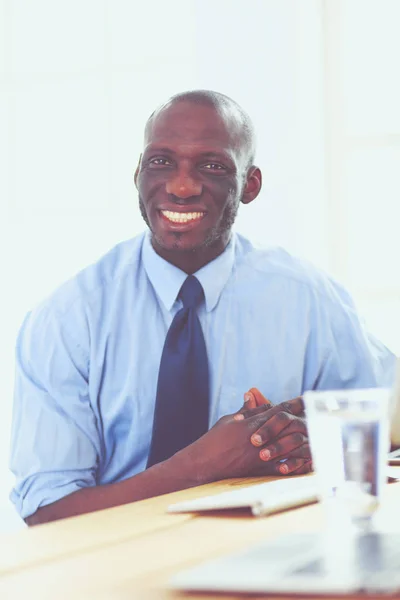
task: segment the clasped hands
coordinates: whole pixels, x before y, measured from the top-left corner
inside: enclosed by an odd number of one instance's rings
[[[311,458],[304,415],[304,406],[301,397],[274,406],[254,387],[245,394],[244,406],[236,413],[222,417],[208,432],[182,451],[186,459],[185,464],[190,466],[190,473],[198,484],[234,477],[273,475],[305,474],[312,470]]]
[[[302,474],[310,472],[312,468],[311,455],[304,415],[304,406],[302,398],[298,397],[273,407],[257,388],[252,388],[245,394],[243,407],[232,417],[237,420],[251,419],[257,415],[265,416],[265,422],[250,436],[250,441],[253,446],[259,449],[259,457],[261,461],[268,462],[271,468],[271,473],[290,474]]]

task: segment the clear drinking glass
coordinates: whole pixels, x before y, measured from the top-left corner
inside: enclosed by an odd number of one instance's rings
[[[335,581],[354,582],[357,578],[367,586],[379,588],[383,583],[381,572],[375,573],[376,561],[370,557],[381,555],[376,549],[382,546],[384,539],[373,519],[379,506],[386,479],[387,456],[389,449],[389,408],[392,390],[379,388],[334,391],[311,391],[304,394],[309,441],[321,499],[325,514],[325,525],[321,538],[321,558],[324,572]],[[375,550],[375,554],[370,552],[371,547]]]
[[[389,406],[391,395],[391,389],[377,388],[333,391],[311,391],[304,394],[308,431],[314,468],[317,476],[322,503],[324,507],[328,525],[336,531],[346,531],[348,527],[365,530],[371,530],[374,515],[379,506],[383,487],[386,482],[387,455],[389,450]]]

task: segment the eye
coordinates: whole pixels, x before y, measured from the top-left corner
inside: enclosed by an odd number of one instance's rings
[[[206,170],[211,171],[217,172],[226,171],[226,167],[223,166],[223,165],[216,163],[208,163],[202,166],[202,168]]]
[[[169,159],[161,157],[156,157],[154,158],[149,160],[149,165],[155,167],[157,167],[172,166],[172,162]]]

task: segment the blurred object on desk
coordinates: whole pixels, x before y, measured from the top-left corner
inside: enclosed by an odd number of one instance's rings
[[[400,358],[397,358],[396,367],[396,375],[393,394],[391,410],[392,410],[391,419],[391,440],[392,444],[396,446],[400,446]]]
[[[387,469],[386,474],[387,472],[387,477],[392,480],[400,480],[400,466],[388,466]]]
[[[168,506],[168,512],[174,513],[187,512],[203,512],[249,508],[253,516],[265,516],[300,506],[316,502],[318,498],[315,476],[307,476],[284,478],[273,481],[268,481],[258,485],[246,487],[236,490],[225,492],[215,495],[197,498],[173,504]]]

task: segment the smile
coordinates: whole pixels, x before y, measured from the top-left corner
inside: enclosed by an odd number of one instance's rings
[[[186,223],[202,219],[206,213],[202,212],[175,212],[167,210],[161,210],[161,214],[169,221],[173,223]]]

